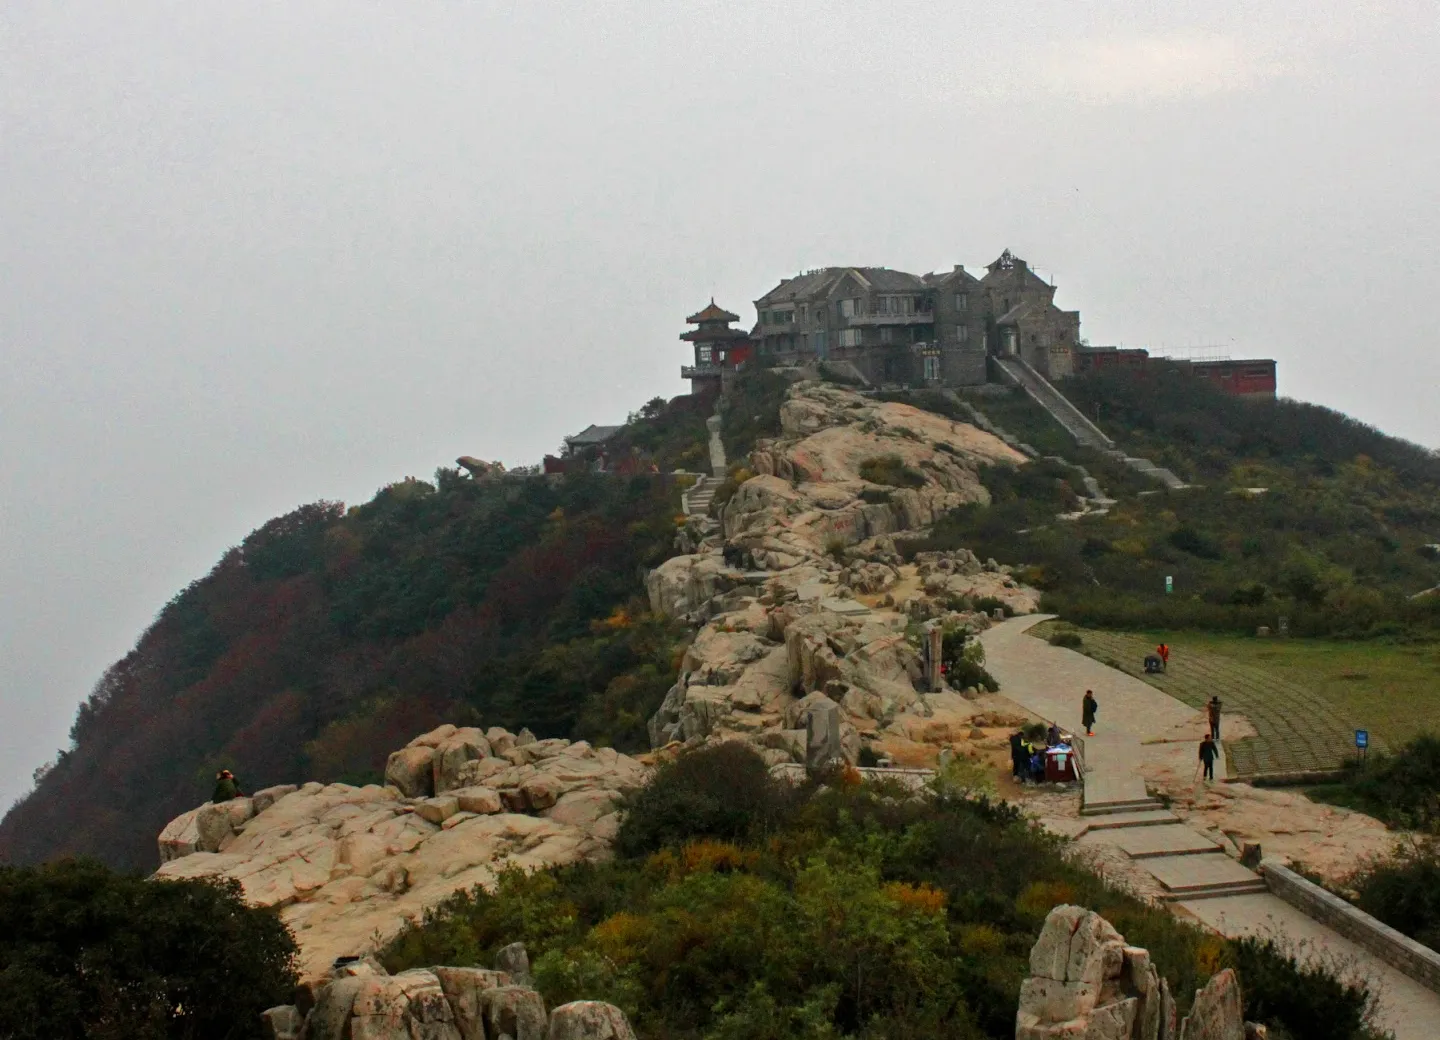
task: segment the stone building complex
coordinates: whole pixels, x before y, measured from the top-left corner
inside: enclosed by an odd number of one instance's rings
[[[749,334],[729,326],[740,318],[713,303],[686,320],[696,328],[679,336],[694,345],[694,363],[681,369],[696,394],[718,389],[725,373],[751,361],[774,367],[827,363],[860,377],[871,385],[962,386],[1007,380],[1008,372],[1019,367],[1050,381],[1062,380],[1079,371],[1115,365],[1145,366],[1148,352],[1089,346],[1081,341],[1079,312],[1063,310],[1054,303],[1056,288],[1037,275],[1024,260],[1006,250],[978,277],[957,264],[950,272],[918,275],[882,267],[824,267],[786,279],[754,302],[758,319]],[[1246,395],[1274,396],[1274,361],[1202,362],[1191,367],[1226,391]]]

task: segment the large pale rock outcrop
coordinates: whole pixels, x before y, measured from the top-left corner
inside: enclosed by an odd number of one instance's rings
[[[1246,1033],[1240,989],[1236,976],[1229,968],[1217,974],[1197,993],[1189,1016],[1177,1023],[1176,1006],[1165,980],[1158,975],[1146,950],[1126,944],[1124,938],[1098,914],[1077,906],[1061,905],[1051,909],[1030,956],[1031,976],[1022,983],[1016,1026],[1016,1040],[1245,1040]]]
[[[268,1009],[261,1017],[263,1034],[277,1040],[541,1040],[636,1040],[623,1011],[607,1003],[583,1000],[561,1005],[548,1014],[541,994],[502,970],[443,966],[405,971],[392,976],[371,960],[362,972],[352,973],[350,964],[337,966],[327,979],[316,982],[309,1007],[285,1006]]]
[[[406,922],[457,891],[492,883],[504,868],[536,869],[606,855],[619,825],[619,797],[645,783],[646,767],[614,750],[561,740],[528,740],[495,729],[486,734],[450,726],[425,735],[403,751],[429,754],[427,769],[413,772],[435,784],[437,758],[452,755],[439,772],[443,784],[463,783],[438,796],[407,798],[395,787],[306,784],[280,796],[258,813],[248,799],[199,808],[176,818],[160,834],[161,877],[228,877],[238,879],[249,902],[278,908],[300,943],[302,975],[312,978],[325,974],[334,958],[363,953],[398,931]],[[484,772],[484,785],[469,783],[467,775]]]
[[[613,1005],[596,1001],[576,1001],[555,1007],[550,1014],[548,1040],[635,1040],[635,1034],[623,1013]]]
[[[973,610],[976,601],[994,596],[1017,614],[1036,610],[1039,594],[965,549],[922,553],[909,565],[897,551],[896,535],[917,534],[956,505],[989,501],[978,470],[986,464],[1025,464],[1025,457],[989,433],[909,406],[879,402],[828,384],[798,383],[781,408],[782,435],[758,444],[749,461],[755,476],[743,482],[720,511],[721,533],[684,543],[692,551],[661,564],[646,579],[653,610],[695,624],[696,638],[683,659],[679,677],[648,724],[652,746],[740,739],[752,743],[771,764],[807,761],[807,721],[802,716],[812,696],[822,695],[842,710],[838,728],[827,723],[812,759],[833,757],[838,730],[841,757],[854,763],[863,747],[907,746],[953,731],[955,722],[928,726],[947,690],[930,691],[915,623],[936,619],[949,630],[981,631],[990,621]]]

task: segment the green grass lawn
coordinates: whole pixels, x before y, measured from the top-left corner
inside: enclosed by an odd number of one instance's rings
[[[1189,632],[1141,633],[1078,629],[1084,641],[1083,651],[1103,662],[1111,663],[1198,709],[1218,693],[1226,711],[1246,715],[1258,731],[1255,737],[1228,743],[1231,772],[1238,775],[1331,768],[1354,753],[1354,729],[1369,729],[1372,749],[1395,748],[1421,733],[1440,731],[1440,644],[1404,644],[1297,639],[1265,639]],[[1155,677],[1143,674],[1142,660],[1162,639],[1172,647],[1169,672]],[[1031,631],[1043,638],[1055,630],[1053,621]]]

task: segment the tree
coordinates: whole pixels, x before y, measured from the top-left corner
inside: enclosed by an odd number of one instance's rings
[[[274,911],[247,906],[236,881],[155,881],[113,872],[93,860],[63,860],[41,867],[0,867],[0,1035],[15,1040],[210,1040],[244,1040],[261,1035],[259,1015],[266,1008],[290,1001],[296,981],[295,941]]]

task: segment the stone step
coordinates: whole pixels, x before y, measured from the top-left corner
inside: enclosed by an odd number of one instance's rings
[[[1164,890],[1163,897],[1168,900],[1188,900],[1267,891],[1268,887],[1260,876],[1220,852],[1201,854],[1174,855],[1140,860],[1141,865],[1160,882]]]
[[[1080,811],[1081,816],[1094,816],[1133,813],[1143,813],[1164,810],[1164,804],[1156,798],[1084,803]]]
[[[1161,895],[1162,899],[1168,902],[1185,902],[1242,895],[1269,893],[1269,889],[1264,880],[1258,878],[1251,882],[1244,882],[1194,888],[1181,893],[1166,892]]]
[[[1167,809],[1159,809],[1090,816],[1087,822],[1089,831],[1099,830],[1155,826],[1177,823],[1180,819]]]
[[[1184,856],[1220,852],[1220,847],[1216,842],[1179,823],[1166,825],[1120,830],[1114,838],[1116,844],[1134,859],[1138,860],[1168,856]]]

